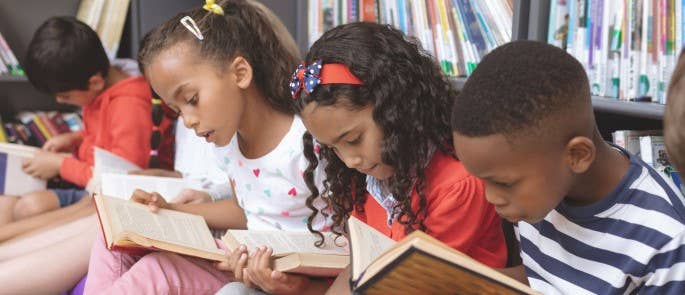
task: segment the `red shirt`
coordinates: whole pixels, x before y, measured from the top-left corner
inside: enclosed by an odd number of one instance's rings
[[[96,146],[118,155],[143,168],[148,166],[150,154],[150,141],[152,129],[151,108],[151,92],[149,84],[142,76],[138,76],[125,79],[104,90],[89,104],[82,108],[84,128],[82,132],[82,142],[78,148],[76,155],[65,159],[60,168],[60,174],[62,178],[84,188],[92,176],[92,168],[94,164],[94,147]]]
[[[424,222],[428,234],[450,246],[491,267],[501,268],[505,266],[507,258],[507,251],[500,219],[492,206],[486,200],[482,181],[471,175],[466,171],[461,162],[447,154],[437,151],[425,170],[426,180],[425,192],[427,213]],[[387,222],[387,212],[368,192],[364,206],[365,212],[352,211],[353,215],[394,240],[399,240],[407,235],[403,225],[394,220],[390,227]],[[411,196],[414,213],[418,210],[419,197],[417,192],[414,188]]]

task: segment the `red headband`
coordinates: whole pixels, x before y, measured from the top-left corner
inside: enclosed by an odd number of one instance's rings
[[[334,63],[322,65],[321,60],[318,60],[306,67],[304,63],[300,64],[292,76],[290,84],[292,99],[296,99],[302,89],[309,94],[319,85],[328,84],[338,84],[363,85],[364,83],[353,74],[352,74],[347,65]]]

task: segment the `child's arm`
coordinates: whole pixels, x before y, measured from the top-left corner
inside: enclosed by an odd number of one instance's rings
[[[71,153],[79,146],[82,141],[82,132],[78,131],[79,132],[70,132],[54,136],[47,141],[43,146],[42,149],[46,151],[53,152],[67,152]]]
[[[54,177],[60,174],[60,168],[64,161],[69,158],[66,154],[60,154],[41,150],[34,153],[33,157],[23,161],[22,168],[25,173],[37,178],[46,180]]]
[[[211,203],[187,204],[179,204],[167,203],[158,193],[150,193],[140,190],[135,190],[130,200],[148,205],[153,212],[161,208],[169,209],[199,215],[204,217],[207,223],[210,228],[225,229],[246,229],[247,220],[242,209],[238,204],[235,198],[232,198]]]
[[[150,117],[150,108],[151,102],[137,97],[118,97],[112,100],[106,109],[101,110],[101,115],[105,116],[101,127],[96,131],[108,133],[101,135],[103,148],[132,162],[141,167],[147,167],[150,154],[150,141],[152,130],[152,121]],[[60,175],[65,179],[80,186],[85,187],[92,176],[92,166],[83,160],[75,158],[66,158],[60,168]]]

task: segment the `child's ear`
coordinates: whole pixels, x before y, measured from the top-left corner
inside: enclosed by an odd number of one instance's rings
[[[251,66],[249,62],[242,56],[237,56],[233,61],[230,66],[230,71],[234,77],[237,86],[242,89],[246,89],[250,86],[253,76],[253,71]]]
[[[594,161],[596,154],[596,147],[590,138],[581,136],[578,136],[571,139],[567,144],[565,150],[567,165],[574,173],[579,174],[586,172]]]
[[[106,82],[104,78],[100,73],[96,73],[89,78],[88,83],[88,89],[94,91],[99,92],[103,90],[104,90]]]

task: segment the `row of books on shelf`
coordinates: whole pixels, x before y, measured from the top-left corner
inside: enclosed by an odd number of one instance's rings
[[[81,0],[77,13],[76,18],[81,21],[89,25],[98,35],[109,58],[114,59],[117,53],[125,22],[131,0]]]
[[[0,117],[0,143],[14,143],[39,147],[43,145],[48,140],[54,136],[63,133],[82,130],[83,124],[79,115],[75,113],[64,113],[55,111],[45,112],[37,111],[39,112],[20,112],[11,120],[4,120]]]
[[[552,0],[550,5],[547,41],[566,50],[583,64],[590,80],[592,94],[624,100],[649,101],[665,104],[666,90],[679,53],[685,41],[684,34],[683,9],[685,2],[673,0],[626,0],[622,1],[604,0]]]
[[[468,76],[475,68],[480,59],[490,50],[511,40],[513,9],[513,0],[503,0],[483,1],[477,0],[308,0],[309,41],[313,43],[326,31],[338,25],[360,21],[375,22],[390,25],[417,39],[423,47],[438,60],[443,71],[449,76]]]
[[[617,145],[622,147],[631,153],[639,157],[646,163],[653,167],[666,178],[672,180],[674,184],[678,187],[685,193],[685,185],[679,175],[670,162],[666,150],[664,142],[663,131],[659,130],[618,130],[612,133],[613,142]]]
[[[1,32],[0,33],[0,75],[10,75],[23,76],[24,72],[17,59]]]

